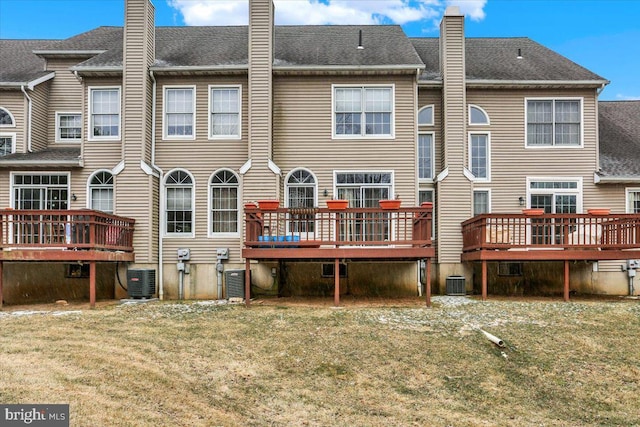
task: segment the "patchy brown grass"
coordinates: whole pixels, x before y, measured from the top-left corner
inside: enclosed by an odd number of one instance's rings
[[[0,403],[69,403],[72,426],[261,426],[265,425],[362,426],[541,426],[639,426],[640,367],[638,361],[638,338],[640,334],[640,302],[584,300],[565,303],[548,300],[478,302],[464,299],[436,298],[433,309],[425,309],[421,300],[384,301],[385,307],[374,301],[345,301],[344,309],[329,308],[330,301],[269,300],[251,307],[164,303],[130,306],[103,304],[93,311],[83,306],[65,306],[66,314],[58,315],[56,306],[37,306],[38,314],[15,315],[16,307],[0,310]],[[482,328],[505,340],[506,349],[498,349],[476,329]]]

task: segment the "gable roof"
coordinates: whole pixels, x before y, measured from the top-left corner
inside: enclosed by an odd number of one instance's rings
[[[635,101],[602,101],[598,102],[599,116],[600,166],[601,181],[611,181],[618,182],[626,180],[640,182],[640,100]]]
[[[468,84],[494,83],[505,82],[588,82],[598,85],[608,82],[602,77],[573,62],[565,57],[526,37],[518,38],[465,38],[465,55],[466,79]],[[420,78],[420,82],[440,81],[439,52],[439,38],[411,38],[410,40],[426,66]],[[517,58],[520,51],[522,58]]]
[[[5,39],[0,41],[0,55],[2,66],[0,66],[0,86],[11,87],[17,87],[32,84],[37,84],[38,80],[45,79],[49,76],[53,77],[52,71],[45,71],[45,61],[33,53],[33,50],[48,46],[51,40],[15,40]]]
[[[50,147],[43,150],[26,153],[15,153],[6,155],[0,157],[0,168],[17,167],[43,168],[70,167],[82,167],[82,161],[80,157],[80,147],[58,147],[52,148]]]

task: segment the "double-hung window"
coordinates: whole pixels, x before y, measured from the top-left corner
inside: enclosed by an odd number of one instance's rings
[[[15,133],[0,133],[0,156],[4,156],[15,152]]]
[[[209,115],[209,139],[237,139],[241,137],[241,86],[235,86],[225,87],[217,86],[210,86]]]
[[[627,189],[627,212],[633,214],[640,214],[640,188]]]
[[[56,142],[81,142],[81,136],[82,118],[81,113],[67,112],[58,112],[56,115]]]
[[[342,87],[334,86],[334,137],[392,137],[394,130],[394,91],[393,86]]]
[[[526,104],[526,143],[527,147],[582,147],[582,103],[580,99],[527,99]]]
[[[165,96],[164,111],[164,138],[177,138],[193,139],[195,135],[194,129],[195,115],[195,91],[194,87],[165,87],[164,96]]]
[[[488,213],[490,212],[490,190],[473,190],[473,216]]]
[[[120,107],[120,88],[95,88],[89,88],[89,107],[90,111],[89,136],[89,140],[116,140],[120,138]]]
[[[434,122],[434,108],[432,104],[421,108],[418,112],[418,125],[419,131],[418,135],[417,158],[418,179],[422,181],[429,181],[433,179],[434,175],[434,134],[433,130]]]
[[[213,234],[233,233],[234,234],[238,232],[238,222],[239,210],[238,206],[239,194],[239,180],[236,174],[229,170],[221,170],[213,175],[210,181],[210,233]]]
[[[470,133],[469,138],[469,168],[471,173],[476,181],[490,181],[491,177],[490,172],[490,137],[489,133]]]

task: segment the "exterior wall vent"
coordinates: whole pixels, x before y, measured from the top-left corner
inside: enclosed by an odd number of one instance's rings
[[[232,298],[245,298],[245,270],[225,270],[226,295],[227,299]]]
[[[156,271],[153,269],[129,269],[127,272],[127,282],[128,296],[131,298],[147,299],[152,298],[155,293],[156,287]]]
[[[466,280],[464,276],[446,276],[446,295],[466,295],[466,286],[465,282]]]

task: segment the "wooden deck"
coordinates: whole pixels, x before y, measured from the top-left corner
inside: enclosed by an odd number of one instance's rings
[[[482,298],[487,299],[487,261],[564,261],[564,299],[569,300],[569,269],[570,261],[590,261],[632,259],[640,258],[640,214],[615,214],[601,215],[579,214],[546,214],[533,216],[521,214],[482,214],[474,217],[462,223],[463,245],[462,262],[482,262]]]
[[[2,272],[3,262],[88,262],[90,267],[90,301],[92,308],[95,304],[95,294],[96,262],[123,262],[135,260],[133,245],[134,220],[93,210],[25,210],[3,209],[0,214],[0,307],[2,303]]]
[[[333,260],[337,272],[341,259],[409,261],[414,260],[425,260],[426,278],[430,278],[431,259],[436,254],[432,244],[432,203],[418,207],[400,207],[399,209],[387,210],[379,208],[349,208],[338,210],[323,208],[295,209],[280,208],[273,210],[245,207],[245,240],[242,254],[246,263],[246,295],[250,295],[250,260]],[[339,306],[340,279],[337,273],[335,279],[334,303]],[[430,283],[427,279],[426,302],[430,306]]]

